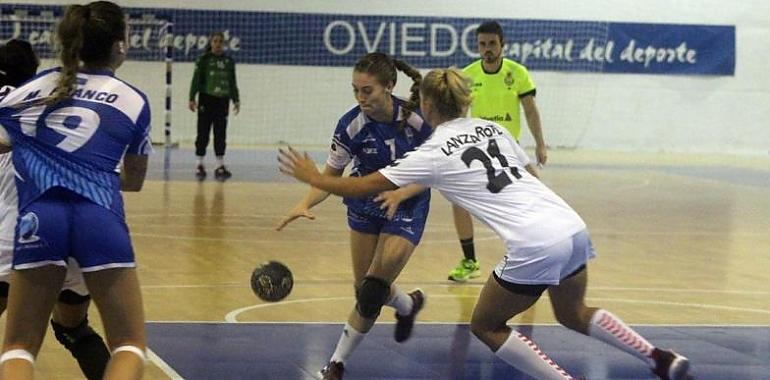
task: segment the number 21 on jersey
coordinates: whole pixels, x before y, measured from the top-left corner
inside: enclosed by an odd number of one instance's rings
[[[480,161],[486,170],[488,179],[487,188],[491,193],[499,193],[503,188],[512,183],[512,180],[505,169],[509,169],[511,174],[517,179],[523,178],[516,167],[509,167],[508,161],[501,153],[498,145],[495,139],[490,139],[485,153],[484,151],[476,147],[470,147],[462,154],[461,159],[469,169],[473,161]],[[496,174],[496,170],[493,165],[492,158],[496,158],[504,170],[500,174]]]

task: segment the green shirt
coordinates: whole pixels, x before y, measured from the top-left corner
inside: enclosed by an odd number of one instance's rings
[[[525,66],[508,59],[503,58],[501,66],[497,72],[491,73],[485,72],[482,65],[482,60],[478,60],[465,67],[463,71],[473,80],[472,89],[473,101],[471,105],[471,116],[492,121],[505,127],[516,140],[520,139],[521,132],[520,121],[520,98],[529,95],[534,95],[536,91],[535,86]]]
[[[205,93],[212,96],[231,98],[235,103],[239,102],[239,94],[235,77],[235,63],[233,59],[226,55],[218,55],[208,52],[199,57],[196,62],[190,90],[190,100],[194,102],[197,92]]]

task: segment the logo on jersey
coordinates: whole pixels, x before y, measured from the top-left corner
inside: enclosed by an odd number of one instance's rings
[[[37,242],[41,239],[37,234],[39,226],[39,220],[37,215],[33,212],[29,212],[21,217],[19,221],[18,230],[18,236],[19,234],[18,242],[24,244]]]
[[[513,76],[511,72],[507,72],[505,77],[504,80],[505,85],[507,86],[510,91],[512,85],[514,84],[514,80]]]

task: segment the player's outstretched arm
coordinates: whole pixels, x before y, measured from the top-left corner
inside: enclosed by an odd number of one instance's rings
[[[372,173],[363,177],[334,177],[322,175],[318,170],[314,161],[309,157],[307,153],[301,153],[288,146],[286,149],[280,149],[278,158],[280,171],[285,174],[293,177],[302,182],[307,183],[316,188],[327,191],[338,196],[351,197],[363,197],[369,195],[375,194],[382,191],[396,189],[397,187],[382,175],[378,172]]]
[[[288,224],[299,218],[306,218],[311,220],[315,220],[315,215],[309,211],[311,208],[325,200],[330,194],[329,192],[313,187],[311,187],[305,197],[287,213],[275,227],[276,231],[280,231]],[[328,176],[339,177],[343,174],[344,169],[337,169],[326,165],[323,174]]]

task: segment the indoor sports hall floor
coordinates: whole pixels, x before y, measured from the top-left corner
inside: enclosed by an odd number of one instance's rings
[[[190,149],[159,150],[153,156],[149,179],[142,193],[126,195],[127,213],[137,253],[146,309],[151,359],[146,372],[147,379],[312,379],[331,354],[353,301],[346,216],[338,198],[331,198],[317,208],[316,221],[300,220],[279,233],[272,229],[279,218],[303,196],[307,188],[277,173],[274,148],[244,150],[232,149],[227,157],[234,177],[224,185],[210,178],[199,184],[193,177],[193,154]],[[590,264],[588,303],[608,308],[634,326],[653,343],[689,356],[696,380],[770,379],[770,157],[605,153],[553,150],[541,178],[585,218],[600,256]],[[429,296],[412,339],[400,345],[392,340],[392,311],[385,309],[379,323],[350,359],[344,379],[529,379],[500,361],[469,333],[467,324],[480,287],[503,252],[501,244],[488,228],[476,224],[476,248],[482,264],[483,277],[461,285],[449,283],[445,275],[460,257],[449,204],[435,191],[431,213],[423,240],[397,283],[406,290],[420,286]],[[547,298],[512,323],[526,332],[567,371],[592,379],[653,379],[648,369],[633,357],[556,325]],[[259,301],[248,288],[251,269],[267,259],[285,262],[295,275],[294,291],[285,301],[269,304]],[[46,379],[71,379],[80,376],[75,363],[49,334],[38,361],[37,376]],[[320,163],[325,153],[312,152]]]

